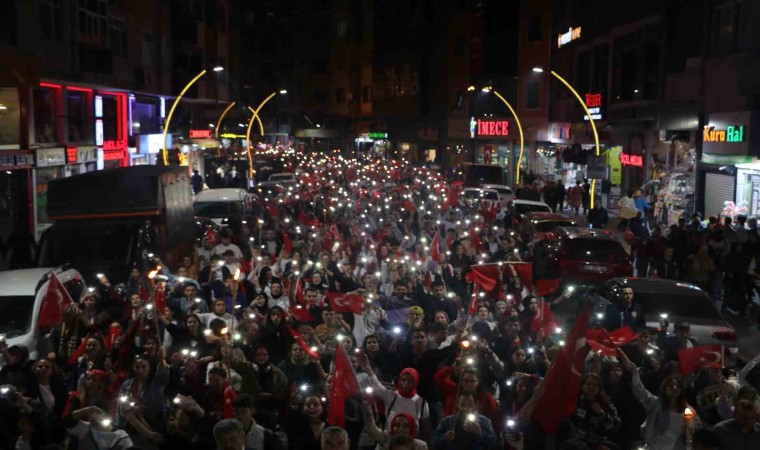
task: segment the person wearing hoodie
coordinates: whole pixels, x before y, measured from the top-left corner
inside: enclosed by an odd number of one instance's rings
[[[427,440],[430,433],[430,418],[428,402],[417,393],[420,378],[416,369],[406,368],[401,371],[396,383],[396,390],[390,390],[381,383],[372,369],[366,356],[362,352],[358,359],[359,365],[369,378],[375,396],[383,401],[385,405],[385,417],[393,417],[400,413],[405,413],[414,418],[414,425],[419,431],[421,439]],[[386,421],[384,431],[391,432],[391,421]]]

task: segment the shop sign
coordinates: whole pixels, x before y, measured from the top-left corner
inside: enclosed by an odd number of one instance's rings
[[[476,119],[473,116],[470,121],[470,132],[471,138],[480,137],[500,137],[509,135],[509,122],[505,120],[487,119]]]
[[[369,138],[375,140],[384,140],[388,138],[388,133],[382,132],[369,132],[368,135]]]
[[[127,147],[126,142],[122,140],[108,140],[104,141],[102,147],[104,151],[117,150],[122,151]]]
[[[602,108],[602,97],[601,93],[585,93],[585,104],[593,120],[601,120],[603,116],[601,108]],[[584,121],[589,121],[589,116],[584,114]]]
[[[580,38],[582,29],[579,25],[578,27],[573,28],[569,28],[567,32],[559,33],[557,43],[559,48],[570,43],[571,42]]]
[[[97,147],[78,147],[77,150],[77,162],[80,163],[93,162],[97,161]]]
[[[120,160],[124,158],[124,150],[121,148],[113,148],[109,149],[103,148],[103,160]]]
[[[643,157],[639,155],[635,155],[631,154],[621,153],[620,156],[620,161],[623,166],[643,167]]]
[[[66,163],[66,152],[64,148],[50,148],[46,149],[36,149],[36,167],[45,167],[65,165]]]
[[[211,130],[190,130],[189,133],[189,138],[192,139],[199,139],[210,138],[211,136]]]
[[[714,126],[706,125],[703,131],[703,142],[731,142],[736,143],[744,141],[744,125],[736,126],[727,126],[725,130],[721,129],[716,130]]]
[[[140,135],[137,142],[138,148],[140,154],[156,154],[163,150],[163,134],[157,134],[150,134]],[[172,134],[167,134],[167,148],[171,148],[172,144]]]
[[[76,164],[77,162],[77,147],[75,146],[67,146],[66,149],[66,158],[67,164]]]
[[[0,169],[5,170],[32,168],[34,165],[34,154],[30,152],[19,152],[15,153],[10,151],[0,151]]]

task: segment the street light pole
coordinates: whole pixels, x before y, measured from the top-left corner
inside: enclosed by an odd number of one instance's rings
[[[253,177],[255,172],[253,168],[251,149],[250,135],[252,126],[255,119],[259,119],[260,130],[261,136],[264,137],[264,130],[263,125],[259,116],[259,111],[275,96],[279,93],[284,95],[288,92],[285,89],[273,92],[263,100],[253,112],[253,115],[248,124],[246,135],[247,152],[249,163],[249,182]]]
[[[167,136],[171,120],[174,112],[179,102],[179,101],[189,88],[199,79],[204,76],[207,70],[203,69],[200,73],[195,76],[183,89],[175,99],[173,103],[164,125],[162,154],[164,165],[168,167],[167,146]],[[224,68],[220,66],[215,66],[212,71],[219,72],[224,70]]]
[[[520,181],[520,170],[524,149],[524,135],[520,120],[516,112],[510,103],[497,91],[489,86],[483,88],[482,91],[492,93],[505,104],[515,119],[516,123],[517,123],[520,141],[520,148],[517,167],[516,168],[516,174],[515,181],[517,186]],[[475,90],[475,86],[469,86],[467,90],[471,92]]]

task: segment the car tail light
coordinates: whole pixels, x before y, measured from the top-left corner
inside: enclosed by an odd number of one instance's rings
[[[715,339],[725,341],[737,341],[737,336],[735,330],[725,330],[723,331],[719,331],[713,332],[711,336]]]

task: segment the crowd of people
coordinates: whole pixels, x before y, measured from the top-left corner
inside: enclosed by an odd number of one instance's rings
[[[261,191],[252,216],[229,221],[229,228],[207,232],[194,253],[182,256],[172,268],[155,257],[147,265],[133,267],[126,282],[113,285],[105,276],[72,305],[48,338],[51,352],[31,361],[28,348],[0,346],[5,364],[0,371],[0,447],[19,449],[206,449],[234,450],[383,449],[636,449],[719,449],[760,448],[755,390],[738,386],[732,372],[711,366],[683,376],[671,348],[690,347],[688,323],[662,324],[659,330],[646,329],[636,317],[636,294],[626,289],[616,306],[619,320],[604,324],[611,333],[626,325],[639,334],[624,346],[603,354],[581,344],[584,366],[571,413],[550,431],[538,417],[556,413],[540,401],[548,388],[544,380],[567,349],[568,332],[559,323],[547,328],[546,309],[573,294],[564,291],[535,297],[531,281],[520,277],[519,265],[530,259],[530,245],[522,240],[521,222],[508,207],[496,215],[466,207],[459,199],[463,183],[401,161],[353,161],[313,154],[294,161],[300,183],[292,190]],[[637,235],[636,257],[650,260],[643,273],[694,280],[692,266],[712,267],[703,287],[711,289],[717,276],[730,273],[740,241],[715,226],[706,231],[692,224],[673,227],[667,240]],[[654,248],[655,242],[674,247],[664,266],[641,248]],[[474,275],[478,266],[498,267],[498,276],[487,281]],[[351,378],[361,389],[343,397]],[[710,254],[724,249],[718,266]],[[341,355],[351,363],[347,376]],[[570,207],[585,207],[583,197]]]

